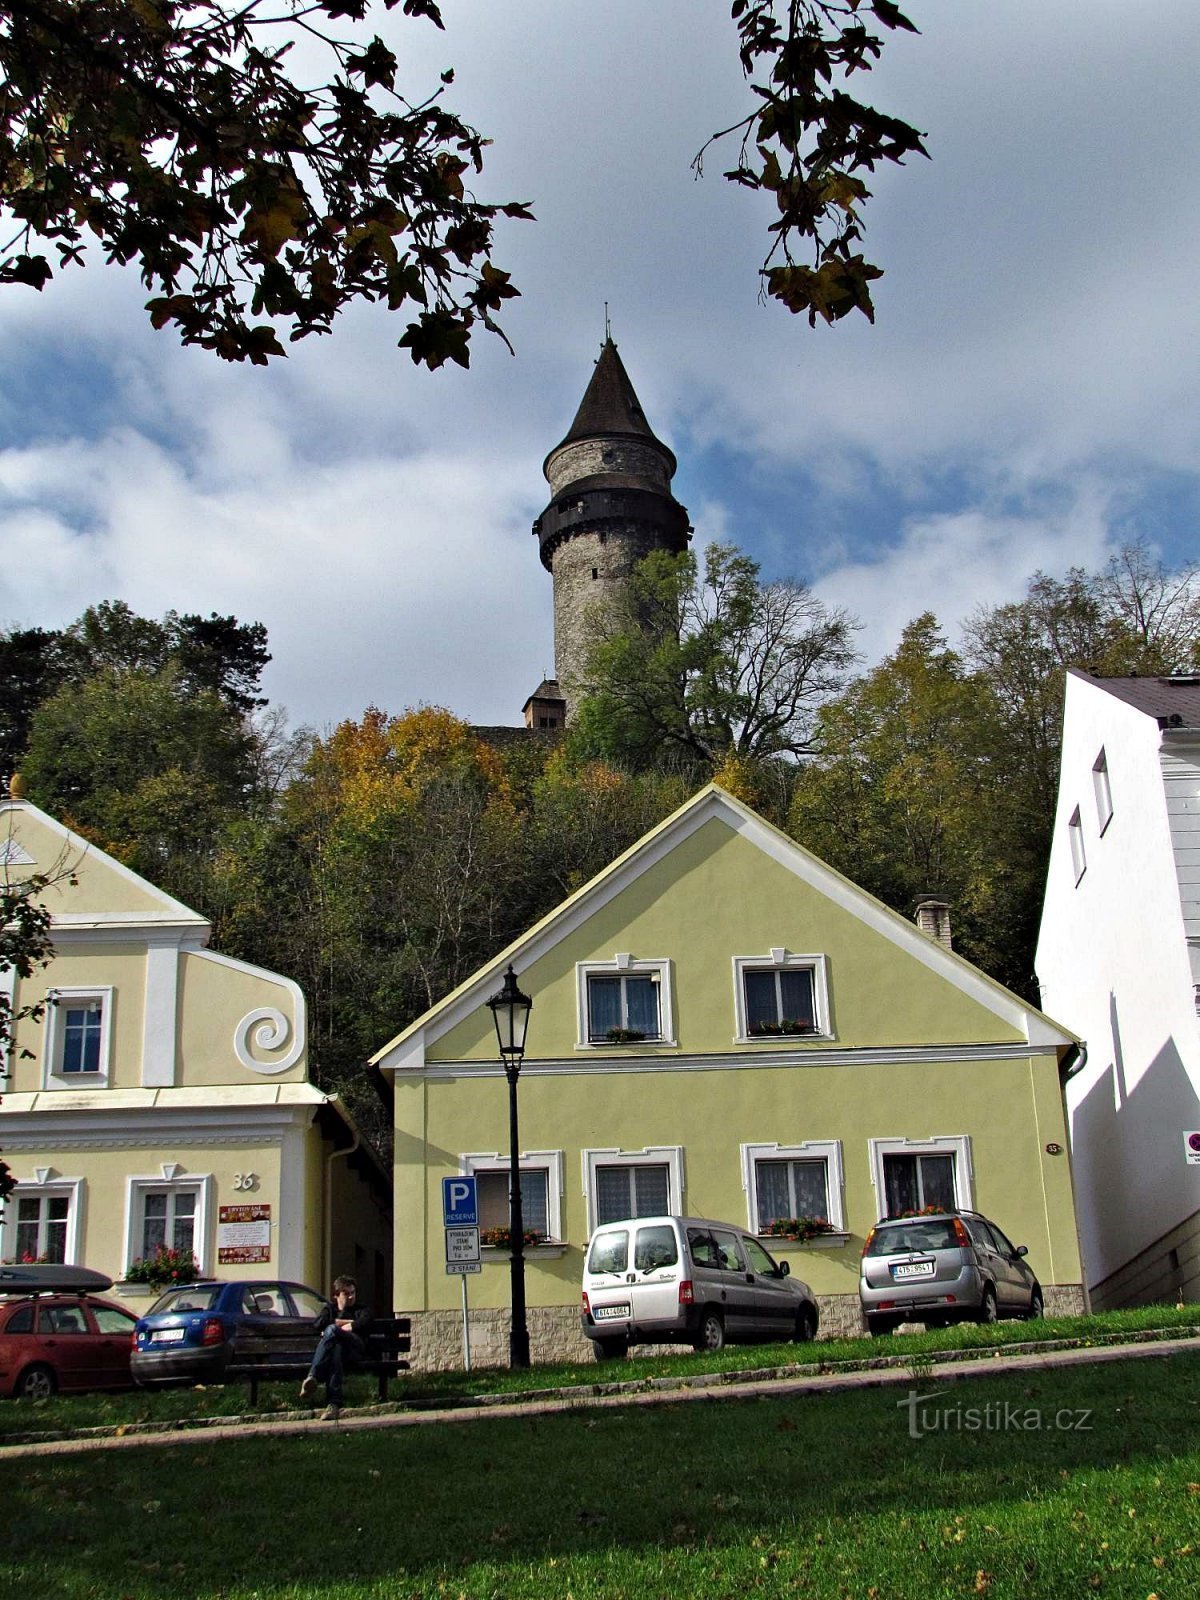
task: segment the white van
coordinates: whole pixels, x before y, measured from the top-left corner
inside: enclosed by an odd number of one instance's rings
[[[691,1343],[696,1350],[720,1351],[727,1342],[814,1339],[818,1325],[818,1308],[808,1284],[790,1277],[788,1262],[777,1263],[756,1236],[732,1224],[697,1218],[659,1216],[605,1223],[592,1234],[585,1261],[581,1310],[581,1331],[593,1342],[597,1360],[623,1358],[631,1343]]]

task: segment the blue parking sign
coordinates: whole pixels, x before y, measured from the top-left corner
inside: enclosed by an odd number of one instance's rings
[[[444,1218],[446,1228],[460,1226],[474,1226],[478,1224],[476,1183],[474,1175],[442,1179]]]

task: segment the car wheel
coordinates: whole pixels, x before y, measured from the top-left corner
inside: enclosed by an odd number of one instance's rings
[[[58,1385],[55,1373],[48,1365],[38,1364],[29,1367],[21,1374],[13,1391],[17,1398],[32,1400],[43,1400],[51,1397],[56,1393]]]
[[[997,1303],[994,1289],[989,1284],[984,1290],[976,1320],[981,1324],[994,1324],[999,1320]]]
[[[816,1338],[818,1322],[818,1315],[815,1307],[809,1306],[803,1306],[797,1315],[793,1337],[794,1342],[810,1342]]]
[[[628,1341],[624,1338],[608,1338],[594,1341],[594,1349],[596,1361],[620,1360],[626,1357],[628,1349]]]
[[[719,1352],[724,1348],[726,1341],[723,1319],[718,1311],[710,1309],[704,1313],[699,1332],[694,1343],[694,1349],[699,1352]]]
[[[868,1316],[866,1320],[869,1334],[873,1337],[887,1336],[893,1334],[897,1325],[893,1319],[886,1317]]]
[[[1035,1285],[1031,1293],[1029,1310],[1027,1316],[1027,1320],[1040,1320],[1044,1314],[1044,1301],[1042,1292],[1039,1286]]]

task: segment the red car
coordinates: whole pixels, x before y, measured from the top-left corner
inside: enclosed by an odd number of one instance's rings
[[[47,1398],[55,1393],[131,1387],[130,1362],[135,1317],[123,1307],[82,1292],[19,1294],[18,1290],[35,1286],[14,1281],[20,1274],[7,1269],[0,1272],[0,1395],[34,1399]],[[57,1275],[45,1272],[36,1275],[52,1291],[70,1272],[79,1277],[84,1269],[59,1269]],[[112,1282],[92,1274],[106,1287]]]

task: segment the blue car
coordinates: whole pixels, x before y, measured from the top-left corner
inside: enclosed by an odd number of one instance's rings
[[[220,1382],[229,1367],[246,1362],[264,1362],[295,1366],[310,1359],[318,1341],[317,1322],[329,1304],[323,1295],[301,1284],[271,1280],[198,1281],[168,1288],[136,1324],[129,1370],[138,1385],[185,1381],[193,1383]]]

